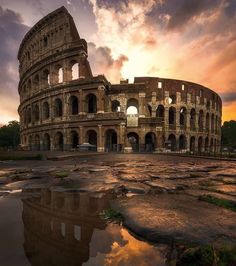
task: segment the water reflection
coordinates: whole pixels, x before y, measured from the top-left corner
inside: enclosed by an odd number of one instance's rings
[[[22,214],[24,226],[24,248],[26,256],[32,265],[66,265],[66,266],[79,265],[164,265],[165,247],[155,247],[136,239],[128,233],[128,231],[118,225],[110,224],[108,225],[98,216],[101,211],[109,207],[109,201],[115,197],[112,193],[95,194],[87,193],[51,191],[47,189],[40,190],[40,197],[34,197],[23,200],[23,212]]]

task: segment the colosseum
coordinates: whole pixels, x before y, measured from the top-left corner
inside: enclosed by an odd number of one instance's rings
[[[220,151],[222,102],[220,97],[213,91],[201,85],[186,81],[154,77],[135,77],[133,84],[124,79],[118,84],[111,84],[104,75],[93,76],[88,60],[87,42],[79,36],[73,19],[65,7],[61,7],[41,19],[25,36],[20,46],[18,54],[20,79],[18,89],[20,97],[20,105],[18,109],[21,127],[21,144],[31,150],[75,150],[83,144],[88,143],[99,152],[109,151],[120,152],[168,152],[216,153]]]

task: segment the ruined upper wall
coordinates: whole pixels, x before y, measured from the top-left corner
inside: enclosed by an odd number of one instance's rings
[[[18,54],[18,59],[20,63],[19,70],[21,76],[29,69],[33,67],[38,62],[49,57],[57,54],[74,47],[78,47],[79,50],[87,54],[87,45],[86,41],[80,38],[76,28],[75,24],[71,15],[70,15],[65,7],[62,7],[52,12],[43,18],[36,24],[32,27],[30,31],[26,34],[20,46]]]

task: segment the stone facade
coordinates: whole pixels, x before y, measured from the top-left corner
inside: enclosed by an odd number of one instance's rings
[[[186,81],[160,78],[144,77],[135,78],[132,84],[125,81],[113,85],[103,75],[93,76],[87,57],[87,44],[85,40],[80,38],[72,17],[65,8],[61,7],[40,20],[26,35],[21,44],[18,52],[20,79],[18,90],[20,95],[20,105],[18,111],[20,116],[21,132],[21,144],[33,150],[68,150],[75,149],[79,144],[88,143],[93,144],[99,152],[106,151],[122,151],[126,152],[139,151],[163,151],[170,150],[174,151],[211,152],[220,152],[222,102],[219,96],[213,91],[200,85]]]

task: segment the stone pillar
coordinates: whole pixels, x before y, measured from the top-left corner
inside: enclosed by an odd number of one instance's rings
[[[175,121],[176,127],[176,132],[179,133],[180,129],[180,108],[178,107],[176,107]]]
[[[145,98],[146,94],[144,93],[139,93],[139,117],[145,117],[145,108],[144,110],[145,102]]]
[[[186,149],[188,153],[190,150],[190,137],[187,133],[186,138]]]
[[[119,129],[119,143],[117,143],[122,145],[122,150],[124,148],[125,142],[125,123],[121,123]]]
[[[84,143],[84,135],[82,134],[84,134],[83,130],[83,126],[79,126],[79,143],[80,145]]]
[[[152,102],[151,106],[152,108],[152,112],[151,116],[154,117],[156,117],[156,110],[157,106],[156,101],[157,93],[156,92],[152,92]]]
[[[104,152],[104,142],[102,132],[102,125],[98,125],[98,140],[97,151],[100,152]]]
[[[98,98],[97,102],[98,100],[97,105],[97,113],[104,113],[104,103],[105,91],[105,87],[103,86],[99,86],[98,89]]]

